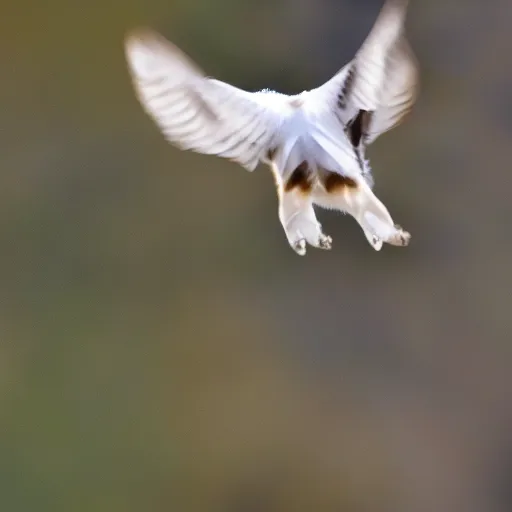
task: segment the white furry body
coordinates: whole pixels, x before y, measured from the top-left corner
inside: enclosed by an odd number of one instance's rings
[[[247,92],[215,79],[205,77],[180,50],[156,34],[147,31],[135,33],[127,39],[126,50],[134,85],[141,104],[158,125],[168,140],[180,148],[231,159],[252,172],[260,161],[270,166],[276,182],[279,201],[279,218],[291,247],[300,255],[306,254],[306,244],[325,249],[331,248],[332,239],[323,233],[314,211],[314,205],[345,212],[353,216],[362,228],[368,241],[374,249],[381,250],[383,242],[395,245],[407,245],[411,236],[394,223],[387,209],[372,191],[373,181],[368,163],[365,159],[365,148],[381,134],[397,125],[410,110],[416,97],[417,71],[414,59],[403,34],[403,27],[407,0],[387,0],[370,34],[354,59],[320,87],[292,96],[270,91]]]
[[[290,244],[298,254],[303,255],[306,251],[306,243],[318,248],[330,249],[332,238],[324,234],[315,214],[314,205],[327,209],[342,211],[354,217],[361,226],[368,241],[374,249],[380,250],[384,242],[396,245],[407,245],[410,235],[395,225],[387,209],[371,190],[372,180],[369,169],[362,173],[358,163],[346,149],[349,145],[347,135],[337,133],[338,139],[331,136],[331,132],[323,127],[325,123],[320,114],[308,108],[312,103],[308,101],[308,91],[292,98],[276,93],[267,92],[290,105],[273,145],[277,148],[272,159],[265,162],[271,167],[277,187],[279,203],[278,215]],[[307,166],[310,170],[311,190],[307,193],[297,188],[287,191],[285,186],[292,172],[303,162],[307,162]],[[327,191],[318,170],[344,175],[354,180],[358,185],[352,189],[345,187],[335,193]]]

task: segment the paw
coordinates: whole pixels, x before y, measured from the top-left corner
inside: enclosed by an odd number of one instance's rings
[[[300,227],[300,232],[303,233],[305,239],[307,243],[313,247],[328,250],[332,249],[332,238],[329,236],[323,233],[321,224],[317,221],[308,220],[307,222],[303,222]]]
[[[306,254],[307,245],[317,248],[328,250],[332,248],[332,238],[324,234],[321,229],[321,225],[308,219],[301,218],[299,223],[296,222],[292,230],[286,230],[287,237],[290,245],[296,253],[302,256]]]
[[[412,235],[408,232],[404,231],[400,231],[400,236],[401,246],[408,246],[410,242],[411,236]]]
[[[371,235],[371,237],[369,240],[370,244],[376,251],[380,251],[381,250],[383,245],[383,241],[378,237],[375,235]]]
[[[375,251],[380,251],[382,248],[383,244],[383,240],[376,235],[369,231],[365,230],[364,229],[364,233],[366,238],[368,242]]]
[[[291,242],[291,246],[296,253],[301,256],[304,256],[306,253],[306,240],[303,238],[300,239],[292,243]]]
[[[296,230],[292,232],[286,231],[288,242],[291,247],[298,255],[303,256],[307,253],[306,252],[307,241],[301,230]]]
[[[400,225],[395,225],[396,232],[386,241],[392,245],[404,247],[409,245],[410,240],[411,236],[409,232],[403,230]]]
[[[311,243],[311,241],[301,237],[294,241],[290,241],[290,245],[292,248],[298,255],[303,256],[306,254],[306,248],[308,243],[312,246],[318,248],[326,250],[330,250],[332,247],[332,237],[328,236],[321,233],[315,243]]]
[[[318,242],[317,247],[322,249],[329,250],[332,248],[332,238],[329,236],[322,233],[321,232]]]

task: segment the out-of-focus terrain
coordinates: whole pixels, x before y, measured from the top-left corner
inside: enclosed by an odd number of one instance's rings
[[[422,68],[422,96],[407,123],[379,139],[370,150],[378,195],[413,238],[407,250],[388,247],[375,254],[352,218],[323,211],[318,215],[335,244],[331,253],[309,249],[306,258],[297,257],[288,246],[278,219],[273,179],[263,166],[252,174],[222,159],[180,152],[167,144],[135,99],[124,62],[123,37],[127,30],[142,24],[156,28],[190,54],[207,73],[250,90],[268,87],[291,93],[314,87],[331,77],[353,55],[373,23],[382,2],[374,0],[280,0],[275,2],[239,0],[92,0],[85,2],[20,0],[3,6],[0,22],[1,95],[0,142],[0,509],[7,511],[187,511],[252,512],[295,511],[497,512],[512,510],[512,356],[510,151],[512,139],[512,69],[510,65],[510,3],[504,0],[412,1],[406,29]]]

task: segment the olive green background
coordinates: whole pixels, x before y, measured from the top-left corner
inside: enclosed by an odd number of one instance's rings
[[[312,249],[301,259],[289,248],[277,216],[277,200],[271,175],[263,166],[251,174],[222,159],[181,152],[168,145],[135,99],[124,63],[123,38],[128,29],[144,24],[155,28],[190,54],[207,73],[250,90],[268,87],[292,94],[321,84],[351,58],[372,25],[382,2],[375,0],[130,0],[2,2],[0,25],[0,87],[0,510],[7,512],[130,512],[134,511],[231,512],[288,511],[498,512],[512,510],[511,253],[512,249],[510,155],[512,132],[510,1],[412,0],[406,29],[422,67],[422,92],[413,115],[400,127],[379,139],[370,150],[378,194],[397,221],[413,234],[411,246],[373,252],[353,218],[320,210],[319,218],[335,242],[331,253]]]

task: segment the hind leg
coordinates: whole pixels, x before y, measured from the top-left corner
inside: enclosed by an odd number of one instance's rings
[[[306,251],[306,242],[314,247],[325,249],[331,249],[332,239],[322,232],[322,228],[316,217],[310,198],[306,200],[297,197],[297,194],[291,193],[285,193],[280,201],[279,210],[279,218],[287,237],[290,246],[300,255],[305,255]]]
[[[279,204],[278,215],[290,245],[298,255],[306,255],[306,243],[318,248],[331,249],[332,239],[322,232],[322,228],[316,217],[313,205],[311,192],[313,184],[312,177],[305,165],[300,165],[285,182],[274,172],[278,192]]]
[[[407,246],[411,238],[410,234],[394,223],[390,214],[382,202],[378,199],[364,180],[355,180],[344,177],[336,173],[326,172],[320,175],[320,181],[313,194],[313,202],[325,208],[334,209],[346,212],[353,216],[361,226],[368,241],[373,248],[378,251],[382,248],[382,244],[386,243],[396,246]]]

